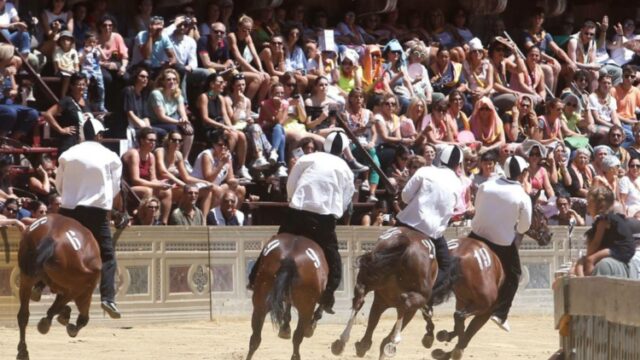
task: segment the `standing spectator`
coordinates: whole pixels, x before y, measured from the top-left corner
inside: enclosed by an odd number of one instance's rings
[[[244,226],[246,223],[246,218],[244,213],[238,209],[238,198],[234,191],[228,191],[223,194],[220,205],[209,212],[206,219],[207,225],[212,226]]]
[[[163,35],[162,31],[164,27],[164,18],[159,16],[153,16],[148,29],[137,34],[134,40],[132,60],[130,65],[136,65],[142,62],[149,67],[153,78],[166,67],[175,65],[176,61],[176,56],[171,42],[167,36]]]
[[[120,318],[121,314],[115,303],[115,277],[117,266],[114,247],[109,226],[109,212],[113,207],[113,200],[120,190],[120,183],[122,171],[122,163],[116,154],[99,143],[105,130],[101,123],[93,119],[85,122],[83,129],[84,137],[86,141],[71,148],[60,156],[56,184],[62,197],[62,206],[59,214],[73,218],[88,228],[96,239],[100,248],[100,254],[102,261],[102,272],[100,288],[101,300],[101,307],[114,319]]]
[[[55,104],[45,112],[43,114],[46,120],[57,134],[60,140],[58,147],[59,155],[78,142],[79,137],[78,132],[80,126],[79,121],[88,117],[90,110],[83,97],[87,83],[86,77],[82,73],[78,73],[71,76],[70,81],[70,88],[69,95],[62,98],[58,104]]]
[[[60,97],[64,97],[68,91],[70,77],[74,74],[79,72],[80,59],[78,53],[75,48],[75,40],[71,32],[64,30],[66,31],[61,32],[57,42],[58,46],[55,49],[53,59],[54,71],[62,80]]]
[[[205,225],[205,219],[203,213],[196,205],[199,194],[198,187],[195,185],[188,184],[183,186],[183,195],[176,209],[174,209],[170,216],[169,225],[197,226],[201,226]]]
[[[98,39],[99,47],[102,52],[102,57],[100,62],[103,79],[105,86],[106,94],[105,99],[107,108],[114,110],[120,107],[117,102],[119,99],[118,92],[124,85],[122,81],[129,63],[129,50],[125,44],[124,40],[118,32],[114,31],[116,24],[115,19],[109,15],[101,18],[98,23]]]
[[[93,32],[88,32],[85,37],[84,46],[80,51],[80,60],[81,70],[87,78],[89,85],[85,95],[85,100],[89,100],[89,103],[94,105],[94,111],[101,112],[106,112],[105,103],[105,90],[103,78],[101,70],[100,61],[103,56],[101,51],[97,46],[97,35]]]

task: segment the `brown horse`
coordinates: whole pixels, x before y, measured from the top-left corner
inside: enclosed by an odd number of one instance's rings
[[[75,337],[81,328],[87,324],[89,319],[89,309],[93,292],[100,277],[102,266],[98,244],[91,232],[76,220],[56,214],[52,214],[37,220],[24,231],[19,247],[18,260],[21,273],[19,290],[20,308],[17,316],[20,332],[17,360],[29,359],[25,336],[29,315],[29,302],[33,285],[40,281],[46,284],[56,296],[55,300],[38,324],[38,331],[44,335],[48,332],[54,316],[58,315],[57,320],[65,326],[69,337]],[[66,304],[73,299],[79,311],[76,325],[70,323],[71,308]]]
[[[285,233],[281,233],[271,238],[262,251],[254,283],[252,325],[252,332],[247,360],[251,359],[261,342],[261,333],[266,314],[270,311],[273,324],[279,327],[279,337],[286,339],[291,338],[291,331],[289,323],[291,319],[291,305],[298,310],[298,324],[293,336],[294,351],[291,360],[300,360],[299,348],[304,337],[312,337],[317,321],[321,318],[322,312],[320,307],[314,309],[326,286],[329,272],[327,263],[322,250],[314,241],[304,237]]]
[[[438,269],[434,244],[421,233],[406,227],[394,227],[381,235],[374,249],[359,258],[359,270],[354,291],[351,316],[343,333],[332,345],[332,351],[335,356],[341,354],[349,337],[355,318],[364,304],[364,297],[369,291],[374,291],[374,299],[370,310],[366,332],[362,339],[355,344],[357,355],[362,358],[372,345],[372,335],[383,312],[392,306],[397,312],[397,321],[390,333],[382,341],[380,347],[380,359],[395,355],[397,345],[401,340],[400,334],[418,310],[427,305],[433,295],[435,304],[445,300],[432,292]],[[452,268],[457,268],[457,264],[454,260]]]
[[[444,359],[461,359],[464,351],[475,334],[490,318],[497,304],[499,290],[503,283],[505,277],[501,263],[497,255],[483,242],[472,238],[468,237],[449,241],[449,246],[452,256],[460,258],[461,273],[453,288],[456,299],[456,309],[454,313],[454,330],[450,332],[444,330],[437,332],[437,340],[443,342],[449,342],[457,336],[458,342],[452,351],[448,352],[438,349],[432,351],[432,357],[439,360]],[[536,240],[540,246],[546,246],[550,241],[552,236],[547,225],[547,220],[540,205],[533,206],[532,225],[526,234]],[[428,348],[432,346],[434,326],[429,309],[422,313],[427,323],[427,332],[423,338],[423,345]],[[465,329],[465,320],[469,317],[473,318]],[[531,200],[536,204],[537,196]]]

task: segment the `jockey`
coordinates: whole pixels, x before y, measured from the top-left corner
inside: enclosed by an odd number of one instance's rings
[[[499,291],[497,305],[491,318],[494,322],[504,330],[510,332],[510,327],[507,321],[507,316],[516,293],[521,273],[521,268],[516,239],[530,229],[532,215],[532,205],[530,197],[523,188],[523,183],[528,175],[528,163],[521,156],[512,156],[507,158],[504,164],[505,178],[490,179],[479,187],[476,197],[476,212],[471,224],[472,230],[469,237],[482,241],[497,255],[501,262],[505,273],[505,280]]]
[[[342,263],[338,249],[337,236],[335,231],[337,219],[343,216],[349,205],[355,192],[353,173],[347,164],[340,156],[350,143],[347,137],[343,132],[332,132],[326,139],[324,145],[325,152],[317,152],[304,155],[298,159],[295,165],[290,172],[287,183],[287,192],[289,199],[289,207],[286,219],[280,227],[278,233],[288,233],[306,237],[318,243],[323,251],[329,267],[328,282],[319,303],[325,312],[333,315],[334,292],[339,285],[341,278]],[[249,277],[249,287],[252,288],[258,267],[256,262]]]
[[[462,184],[456,173],[460,169],[463,159],[463,152],[457,145],[449,145],[441,151],[440,158],[441,167],[426,166],[421,168],[409,179],[402,192],[402,201],[408,205],[397,215],[398,222],[396,226],[404,226],[416,230],[429,237],[435,247],[438,269],[438,274],[433,289],[434,295],[438,293],[438,289],[442,287],[449,275],[449,270],[451,263],[447,242],[443,235],[454,212],[455,207],[462,194]]]

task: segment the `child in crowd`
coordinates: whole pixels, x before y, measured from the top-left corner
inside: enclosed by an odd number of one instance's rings
[[[106,112],[105,105],[105,90],[103,78],[100,66],[100,60],[103,56],[102,52],[97,45],[97,33],[90,31],[85,34],[85,40],[83,49],[80,50],[80,56],[81,70],[87,77],[89,84],[88,88],[85,91],[84,98],[91,106],[93,111],[102,112]]]
[[[75,48],[75,40],[71,32],[64,30],[60,35],[57,42],[57,45],[54,51],[54,57],[53,61],[55,73],[59,75],[62,81],[60,97],[62,98],[66,95],[69,85],[70,76],[80,71],[79,70],[79,56]]]
[[[591,187],[587,195],[587,211],[594,219],[593,226],[586,232],[587,242],[587,251],[586,255],[580,258],[574,267],[575,275],[580,276],[591,275],[597,263],[605,257],[611,257],[626,264],[628,263],[635,253],[635,248],[631,230],[624,216],[618,213],[613,209],[614,199],[614,195],[613,191],[606,187],[602,186]]]

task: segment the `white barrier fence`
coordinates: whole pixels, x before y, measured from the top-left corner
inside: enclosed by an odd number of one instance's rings
[[[236,227],[131,227],[114,234],[118,262],[117,301],[128,320],[206,319],[220,315],[245,315],[251,312],[250,292],[244,288],[250,267],[259,254],[263,243],[277,231],[277,227],[270,226]],[[554,273],[562,264],[570,259],[579,241],[569,241],[566,227],[554,227],[552,243],[542,249],[533,240],[526,238],[521,247],[523,274],[519,293],[514,306],[515,312],[552,314],[553,300],[551,287]],[[345,226],[338,228],[339,247],[343,262],[343,280],[336,294],[336,309],[346,314],[351,304],[352,291],[356,275],[355,262],[357,257],[373,247],[379,235],[386,228]],[[0,235],[4,244],[4,254],[0,246],[0,324],[14,324],[19,304],[17,296],[19,276],[17,261],[19,233],[12,229],[0,229]],[[41,303],[32,303],[33,313],[42,314],[51,303],[53,295],[44,295]],[[468,234],[468,228],[449,228],[444,236],[449,239]],[[94,320],[102,316],[99,306],[92,306],[92,316]],[[577,229],[573,233],[582,232],[587,229]]]

